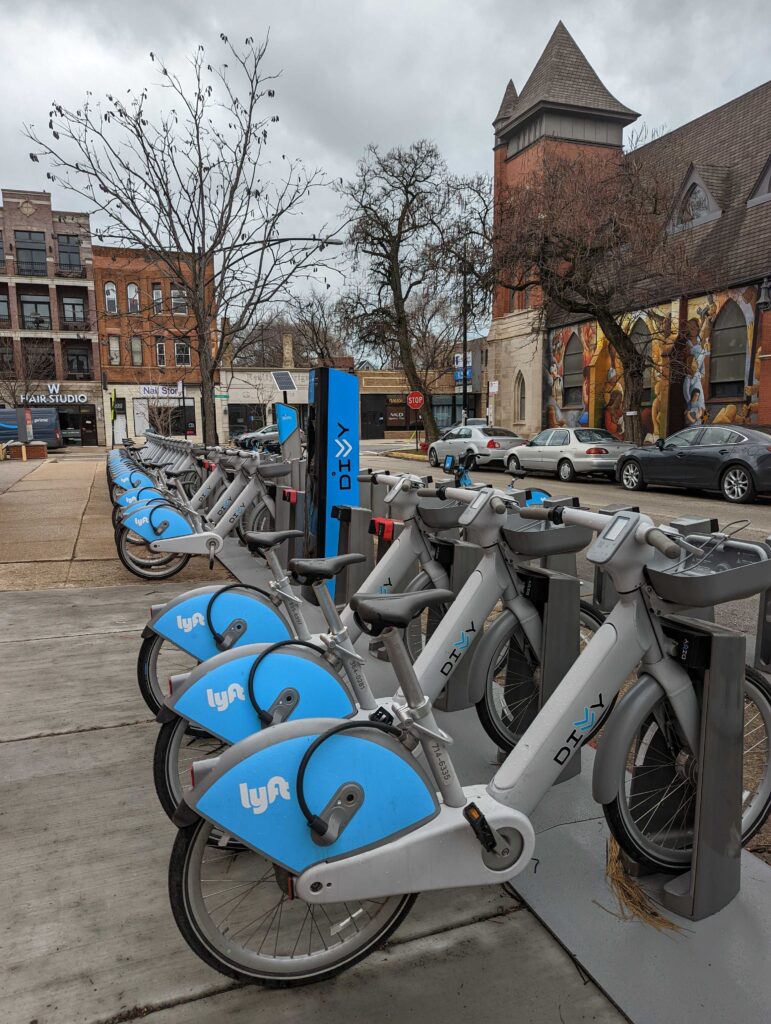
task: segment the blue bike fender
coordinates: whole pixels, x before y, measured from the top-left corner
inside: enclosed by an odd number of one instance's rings
[[[204,661],[221,653],[207,624],[206,612],[213,595],[223,588],[215,585],[186,592],[162,607],[150,620],[148,627],[199,661]],[[244,626],[235,642],[234,647],[257,643],[269,643],[291,638],[291,633],[285,621],[271,602],[260,594],[252,591],[227,590],[213,602],[211,619],[215,630],[222,634],[238,619]]]
[[[264,652],[269,644],[253,644],[214,656],[195,668],[165,702],[176,714],[201,727],[229,744],[233,744],[267,727],[260,719],[248,695],[248,676],[257,656]],[[357,710],[342,681],[319,656],[301,648],[282,648],[266,655],[260,663],[254,676],[253,689],[255,700],[262,710],[269,711],[281,697],[288,697],[292,712],[283,720],[324,717],[351,718]]]
[[[186,803],[198,813],[296,875],[316,863],[362,852],[419,827],[440,812],[434,788],[416,760],[397,740],[371,729],[334,735],[316,748],[305,774],[304,795],[312,814],[321,814],[342,786],[353,782],[363,789],[364,799],[338,838],[330,846],[316,843],[296,800],[296,781],[300,761],[312,742],[340,721],[333,719],[306,719],[278,725],[240,742],[212,761],[204,762],[201,781],[186,797]]]
[[[176,538],[190,535],[195,532],[190,523],[176,510],[169,506],[156,504],[140,507],[123,518],[123,524],[129,529],[147,541]]]
[[[154,486],[154,481],[147,475],[136,470],[125,472],[119,472],[114,478],[114,482],[123,489],[133,489],[144,486]]]
[[[116,504],[122,508],[126,508],[158,498],[162,498],[163,496],[160,491],[153,487],[143,486],[126,492],[116,499]]]

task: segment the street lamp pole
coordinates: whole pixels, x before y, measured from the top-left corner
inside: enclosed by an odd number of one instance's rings
[[[468,391],[467,372],[468,350],[468,320],[467,297],[467,259],[466,246],[464,242],[462,274],[462,343],[462,424],[466,424],[468,417]]]

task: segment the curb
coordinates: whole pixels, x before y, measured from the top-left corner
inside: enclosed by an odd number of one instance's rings
[[[425,453],[418,453],[406,451],[394,450],[383,452],[383,454],[394,458],[398,458],[411,461],[419,461],[428,464],[428,460]]]

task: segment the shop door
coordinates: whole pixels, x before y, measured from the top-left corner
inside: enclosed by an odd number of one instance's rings
[[[385,395],[361,395],[361,431],[363,439],[381,439],[385,437],[386,405]]]
[[[94,446],[98,444],[98,440],[96,418],[96,410],[95,405],[80,405],[80,422],[81,444],[87,446]]]

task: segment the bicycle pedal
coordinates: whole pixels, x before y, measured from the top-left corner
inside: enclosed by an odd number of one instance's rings
[[[467,805],[463,810],[463,814],[470,825],[478,841],[487,852],[492,852],[496,850],[497,845],[497,841],[494,833],[486,818],[476,804],[472,802]]]

